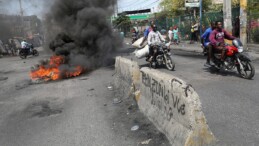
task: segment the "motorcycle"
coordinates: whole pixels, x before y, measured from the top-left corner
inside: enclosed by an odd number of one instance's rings
[[[169,45],[167,45],[164,43],[159,43],[161,44],[157,44],[150,46],[153,47],[154,54],[155,55],[151,56],[150,67],[155,69],[156,68],[160,66],[165,65],[167,69],[171,71],[174,70],[175,66],[175,64],[172,59],[171,57],[170,48],[169,50]],[[147,56],[146,60],[150,60],[150,56]]]
[[[239,39],[235,39],[232,43],[234,45],[227,45],[225,46],[226,52],[225,56],[226,56],[224,61],[222,63],[221,58],[221,53],[214,53],[214,62],[215,66],[212,66],[212,68],[216,68],[218,72],[221,68],[222,69],[229,71],[233,71],[236,67],[238,72],[241,77],[247,79],[251,79],[253,78],[255,73],[255,69],[251,61],[251,59],[244,54],[243,53],[244,51],[243,46],[240,40]]]
[[[27,57],[27,56],[31,55],[35,56],[39,56],[39,52],[36,50],[32,44],[30,44],[25,48],[21,48],[19,52],[19,55],[21,59],[26,59]]]

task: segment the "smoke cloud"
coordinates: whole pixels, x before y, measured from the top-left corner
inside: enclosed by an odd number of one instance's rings
[[[111,15],[113,11],[113,6],[116,2],[116,0],[56,0],[51,8],[50,13],[46,17],[46,27],[48,31],[47,36],[48,39],[52,40],[49,45],[50,49],[54,51],[56,55],[63,55],[67,56],[68,60],[68,65],[80,65],[89,68],[93,69],[102,65],[106,63],[111,56],[122,43],[118,35],[114,34],[109,21]]]
[[[50,7],[53,3],[53,0],[21,0],[23,12],[25,16],[36,15],[40,18],[43,18],[44,14],[45,16],[46,12],[48,12]],[[13,15],[20,15],[21,10],[20,9],[19,1],[17,0],[0,0],[0,14]]]

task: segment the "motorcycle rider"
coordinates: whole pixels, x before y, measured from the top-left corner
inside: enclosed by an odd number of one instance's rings
[[[152,31],[149,33],[148,38],[149,52],[149,56],[150,56],[148,60],[150,63],[152,60],[152,59],[156,52],[154,52],[154,45],[159,44],[162,42],[165,42],[165,40],[161,34],[157,29],[157,26],[153,24],[152,26],[151,24]]]
[[[216,21],[215,26],[216,24],[216,27],[212,32],[210,35],[209,39],[213,48],[215,52],[217,52],[221,53],[221,61],[224,62],[226,50],[225,46],[225,42],[224,39],[233,40],[236,38],[230,34],[224,29],[222,27],[222,22],[220,21]]]
[[[211,33],[215,28],[215,22],[211,22],[210,27],[207,29],[206,30],[204,33],[203,35],[202,33],[201,40],[201,41],[203,49],[203,53],[205,53],[207,49],[208,54],[207,55],[207,60],[205,64],[205,66],[209,66],[208,67],[215,65],[213,62],[213,57],[212,44],[211,46],[209,38]]]
[[[21,45],[22,49],[29,49],[30,51],[31,52],[32,52],[32,48],[30,47],[29,46],[29,42],[28,44],[24,38],[23,41],[22,40]]]

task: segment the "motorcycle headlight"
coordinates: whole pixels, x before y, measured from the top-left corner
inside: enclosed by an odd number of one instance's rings
[[[238,52],[241,53],[244,51],[243,47],[238,47]]]

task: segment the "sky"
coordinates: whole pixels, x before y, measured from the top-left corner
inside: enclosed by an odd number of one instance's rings
[[[36,15],[40,17],[43,17],[44,15],[48,10],[48,9],[51,5],[54,0],[20,0],[22,1],[22,5],[24,13],[24,15]],[[20,11],[19,0],[0,0],[0,12],[1,14],[5,14],[20,15]]]
[[[154,6],[156,12],[158,7],[158,6],[161,0],[118,0],[118,6],[119,12],[126,11],[136,10],[140,9],[144,9],[151,8],[152,13],[153,12],[153,8]]]
[[[161,0],[118,0],[118,8],[119,12],[126,11],[136,10],[141,9],[145,9],[150,8],[152,12],[155,11],[157,12],[158,10],[158,6]],[[41,18],[47,13],[49,7],[50,7],[54,0],[21,0],[24,12],[24,15],[36,15]],[[0,0],[0,12],[1,14],[5,13],[3,14],[21,15],[20,14],[19,0]]]

